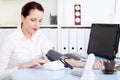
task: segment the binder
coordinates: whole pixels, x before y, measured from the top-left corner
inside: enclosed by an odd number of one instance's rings
[[[89,41],[91,28],[87,29],[85,29],[85,41],[84,46],[85,44],[84,48],[85,46],[84,51],[87,55],[88,43]]]
[[[6,36],[7,35],[8,35],[15,31],[17,28],[9,28],[5,29]]]
[[[70,39],[69,44],[69,49],[70,53],[77,53],[77,29],[69,29],[69,41]]]
[[[68,48],[68,41],[69,43],[68,35],[69,37],[68,33],[69,29],[61,29],[61,50],[62,54],[69,53]]]
[[[53,44],[53,49],[56,50],[57,50],[57,29],[55,28],[41,28],[42,32],[47,36],[48,40],[50,40]]]
[[[47,36],[48,40],[50,40],[53,44],[53,49],[56,50],[57,50],[57,29],[55,28],[41,28],[42,32]]]
[[[77,46],[77,52],[78,54],[82,54],[85,53],[85,29],[78,29],[77,32],[78,37],[77,35],[78,39],[77,42],[78,40],[77,44],[78,48]]]
[[[49,28],[40,28],[40,29],[49,40]]]
[[[52,40],[53,44],[53,49],[56,50],[57,50],[57,45],[58,47],[57,42],[58,44],[57,40],[58,42],[57,37],[58,34],[57,33],[57,28],[50,28],[49,31],[49,38],[51,42]]]

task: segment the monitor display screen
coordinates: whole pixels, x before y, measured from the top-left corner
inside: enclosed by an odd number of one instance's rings
[[[92,25],[89,41],[88,48],[87,52],[88,54],[93,53],[97,56],[109,59],[114,59],[117,52],[119,41],[119,24],[92,24]]]

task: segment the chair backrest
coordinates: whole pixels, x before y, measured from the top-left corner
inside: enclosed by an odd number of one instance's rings
[[[94,23],[96,24],[92,24],[90,36],[89,41],[87,53],[89,54],[92,53],[96,54],[94,55],[97,56],[108,59],[113,60],[115,58],[116,54],[118,51],[119,37],[120,33],[119,32],[119,24],[102,24]]]

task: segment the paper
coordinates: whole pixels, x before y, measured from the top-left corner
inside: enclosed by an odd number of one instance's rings
[[[65,68],[63,63],[60,63],[62,62],[58,60],[56,61],[49,62],[44,64],[43,67],[44,69],[53,70],[57,70],[64,69]]]

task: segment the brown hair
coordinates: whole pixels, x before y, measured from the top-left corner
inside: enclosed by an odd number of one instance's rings
[[[30,10],[37,9],[44,12],[44,10],[41,4],[34,1],[32,1],[27,3],[22,7],[21,14],[22,15],[25,17],[29,15],[30,11]]]

